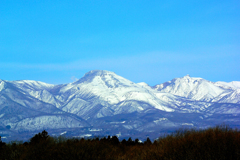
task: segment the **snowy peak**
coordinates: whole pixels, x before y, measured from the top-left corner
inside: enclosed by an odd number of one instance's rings
[[[164,132],[169,128],[176,127],[180,127],[184,125],[190,125],[196,127],[205,127],[207,123],[212,124],[216,122],[230,122],[235,126],[239,124],[240,104],[240,82],[219,82],[215,83],[199,78],[195,78],[188,75],[152,87],[143,82],[136,84],[112,72],[101,70],[94,70],[85,74],[82,78],[75,82],[67,84],[56,85],[52,85],[37,81],[26,80],[16,81],[8,81],[0,80],[0,128],[1,132],[7,125],[11,126],[11,134],[22,132],[36,131],[42,129],[47,129],[58,130],[55,132],[75,131],[76,136],[85,133],[107,135],[110,130],[112,135],[116,135],[121,130],[124,137],[129,136],[129,133],[148,135],[149,132],[159,132],[162,128]],[[92,133],[92,130],[101,130],[101,132]],[[222,116],[219,114],[229,114]],[[4,130],[9,132],[9,129]]]
[[[235,88],[238,89],[240,89],[240,82],[238,81],[233,81],[229,83]]]
[[[124,112],[128,112],[141,111],[149,107],[157,108],[161,110],[170,111],[174,111],[166,103],[162,102],[166,100],[160,100],[154,90],[149,86],[145,83],[136,84],[112,72],[95,70],[87,73],[78,81],[67,85],[63,87],[60,91],[63,96],[64,94],[64,99],[66,99],[68,104],[64,105],[64,110],[73,112],[78,111],[81,105],[85,103],[85,106],[89,107],[91,102],[93,104],[98,103],[105,107],[99,110],[97,116],[100,117],[105,115],[118,114]],[[73,110],[72,104],[78,105],[78,107],[74,108],[74,111]],[[144,103],[147,105],[140,106],[139,103]],[[86,107],[85,111],[86,110],[90,110]],[[115,109],[111,109],[112,106]],[[161,93],[164,95],[166,93]]]
[[[191,77],[188,75],[185,76],[180,78],[176,78],[172,80],[159,85],[154,86],[153,88],[158,91],[163,92],[165,92],[191,99],[196,100],[200,100],[209,101],[213,99],[215,97],[219,95],[225,91],[225,90],[215,85],[214,84],[214,83],[201,78]]]
[[[189,74],[187,74],[187,75],[182,78],[186,78],[185,79],[191,78]]]
[[[187,74],[186,76],[179,78],[175,78],[170,81],[168,81],[164,83],[157,85],[156,84],[153,88],[156,90],[160,91],[166,88],[167,87],[174,85],[184,84],[183,86],[188,89],[195,86],[196,84],[202,82],[200,81],[205,80],[201,78],[191,77],[189,77],[191,76]]]
[[[107,75],[112,74],[112,75],[116,73],[113,72],[104,70],[93,70],[88,72],[83,76],[85,77],[89,77],[87,78],[98,76],[103,76]]]
[[[87,72],[80,80],[80,81],[85,80],[92,80],[97,77],[99,77],[103,78],[111,76],[112,77],[116,77],[117,75],[113,72],[102,70],[94,70]]]
[[[0,91],[1,91],[5,88],[6,84],[4,81],[0,80]]]
[[[225,92],[219,96],[217,98],[212,101],[215,101],[219,103],[240,103],[240,89],[237,89],[232,91],[226,92]]]
[[[234,81],[227,83],[229,82],[225,82],[219,81],[220,82],[216,82],[215,85],[226,89],[231,89],[235,90],[236,89],[240,89],[240,82],[238,81]]]
[[[164,83],[157,85],[156,84],[153,88],[156,90],[160,91],[170,86],[181,84],[184,84],[184,86],[192,87],[188,85],[198,82],[198,81],[202,79],[200,78],[193,78],[188,75],[185,76],[180,78],[175,78],[170,81],[168,81]]]
[[[180,78],[176,78],[170,81],[154,86],[153,89],[154,89],[161,92],[171,93],[171,94],[187,98],[192,100],[203,101],[211,102],[230,103],[240,103],[238,91],[236,90],[240,89],[240,82],[236,81],[230,82],[229,83],[225,82],[213,82],[206,80],[202,78],[191,77],[188,75],[185,76]]]
[[[84,84],[90,83],[94,86],[101,86],[109,88],[116,88],[120,86],[130,86],[134,83],[118,75],[113,72],[102,70],[93,70],[91,71],[86,73],[82,78],[77,81],[73,83],[73,85],[85,83]]]
[[[55,86],[52,84],[48,84],[43,82],[30,80],[20,80],[18,81],[13,81],[12,83],[16,86],[23,89],[25,88],[26,90],[26,88],[30,89],[39,90],[45,89],[49,89]]]
[[[139,82],[141,83],[137,83],[138,85],[146,87],[150,87],[149,86],[148,84],[144,82]]]
[[[202,78],[194,77],[190,77],[190,76],[188,73],[187,75],[181,78],[176,78],[174,79],[182,82],[186,81],[185,82],[187,81],[188,83],[192,83],[203,80]]]
[[[148,85],[148,84],[144,82],[136,83],[139,85],[142,87],[143,87],[149,90],[152,90],[152,87]]]

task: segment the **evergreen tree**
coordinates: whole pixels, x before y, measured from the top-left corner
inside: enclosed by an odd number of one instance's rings
[[[152,144],[151,139],[150,141],[149,136],[144,143],[145,144]]]
[[[42,141],[44,141],[49,137],[48,132],[44,130],[44,131],[41,132],[43,133],[39,133],[35,135],[35,136],[30,139],[30,144],[33,144],[38,143]]]
[[[5,145],[7,144],[4,142],[2,142],[1,137],[0,135],[0,147],[4,146]]]
[[[119,140],[117,136],[113,136],[111,139],[111,143],[115,145],[118,145],[119,144]]]

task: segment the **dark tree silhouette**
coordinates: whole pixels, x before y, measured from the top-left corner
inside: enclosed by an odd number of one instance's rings
[[[44,141],[49,137],[48,132],[44,130],[44,131],[41,132],[43,133],[39,133],[35,135],[35,136],[30,139],[30,144],[34,144],[38,143],[42,141]]]
[[[111,139],[111,143],[115,145],[118,145],[119,144],[119,140],[117,136],[113,136]]]
[[[149,136],[144,143],[145,144],[152,144],[151,139],[150,141]]]
[[[134,143],[137,144],[139,144],[139,139],[135,139]]]
[[[5,145],[7,144],[4,142],[2,142],[1,137],[0,135],[0,148]]]
[[[134,142],[130,136],[127,142],[128,147],[129,146],[134,145]]]
[[[124,138],[121,142],[121,144],[126,145],[127,143],[127,142]]]

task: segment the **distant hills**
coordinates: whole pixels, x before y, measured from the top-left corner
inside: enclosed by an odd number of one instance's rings
[[[188,75],[180,78],[176,78],[172,80],[159,85],[151,86],[145,83],[134,83],[118,75],[113,72],[101,70],[94,70],[85,74],[82,78],[75,82],[67,84],[54,85],[36,81],[25,80],[17,81],[12,81],[0,80],[0,133],[3,141],[19,139],[26,140],[36,133],[45,129],[52,135],[61,135],[81,137],[116,135],[121,139],[129,137],[143,139],[147,137],[156,138],[162,134],[171,132],[177,129],[186,127],[203,128],[225,123],[231,126],[240,128],[240,82],[236,81],[228,83],[226,82],[213,82],[200,78],[195,78]]]

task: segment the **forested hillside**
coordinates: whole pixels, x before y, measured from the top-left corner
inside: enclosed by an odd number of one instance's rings
[[[27,142],[22,143],[20,142],[13,142],[6,144],[0,141],[0,159],[45,159],[43,160],[51,159],[51,160],[55,159],[59,160],[64,159],[82,159],[86,160],[101,159],[105,160],[112,159],[134,159],[138,160],[143,159],[149,160],[158,159],[183,159],[188,160],[193,159],[198,160],[208,159],[225,160],[236,160],[240,159],[240,130],[232,129],[226,126],[217,126],[217,127],[204,130],[179,130],[172,134],[161,137],[153,142],[149,138],[142,143],[137,139],[133,140],[130,138],[126,140],[119,141],[118,136],[110,136],[102,138],[84,139],[79,139],[73,138],[69,139],[65,137],[50,137],[45,129],[42,133],[38,133]]]

